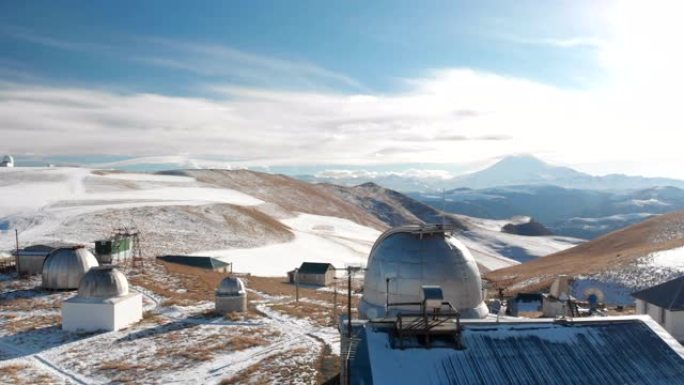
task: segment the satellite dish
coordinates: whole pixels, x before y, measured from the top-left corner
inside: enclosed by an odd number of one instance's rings
[[[584,290],[584,297],[590,305],[590,307],[595,308],[598,303],[604,303],[605,297],[604,293],[600,289],[593,287],[591,287]]]

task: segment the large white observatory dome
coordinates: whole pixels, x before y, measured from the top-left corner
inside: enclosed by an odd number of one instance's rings
[[[119,297],[129,293],[128,286],[128,281],[123,273],[111,265],[100,266],[92,267],[82,278],[79,285],[78,295],[82,297],[108,298]]]
[[[43,264],[42,275],[42,280],[43,288],[50,289],[78,289],[81,278],[93,267],[99,266],[94,255],[83,246],[59,248],[51,252],[46,258]]]
[[[421,286],[434,285],[441,287],[444,301],[448,302],[465,318],[484,318],[489,312],[483,300],[482,284],[479,270],[474,259],[466,247],[441,226],[435,225],[416,225],[395,228],[387,231],[378,238],[371,251],[365,276],[363,296],[359,308],[362,317],[370,319],[402,313],[418,311],[416,305],[403,305],[386,307],[387,301],[391,304],[406,303],[419,303],[421,299]],[[389,296],[386,295],[389,286]]]

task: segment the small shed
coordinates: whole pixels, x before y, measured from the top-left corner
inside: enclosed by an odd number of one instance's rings
[[[134,238],[130,236],[117,236],[107,239],[99,240],[95,242],[95,255],[99,263],[104,264],[109,264],[132,257],[132,253],[134,245]]]
[[[157,259],[167,262],[184,265],[186,266],[205,269],[219,272],[232,273],[232,264],[224,262],[209,256],[197,256],[175,255],[167,255],[163,256],[158,256]]]
[[[636,314],[647,314],[662,326],[674,337],[679,341],[684,341],[684,276],[680,277],[655,286],[631,294],[636,300]]]
[[[18,273],[21,275],[30,275],[41,274],[44,262],[47,256],[53,251],[61,247],[70,247],[75,245],[63,244],[56,244],[37,244],[29,246],[12,253],[17,257],[18,264],[17,262]]]
[[[335,277],[335,268],[331,263],[303,262],[297,271],[298,281],[301,284],[309,285],[326,286],[332,284]]]

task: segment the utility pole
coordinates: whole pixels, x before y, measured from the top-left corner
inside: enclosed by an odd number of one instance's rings
[[[334,277],[333,281],[334,283],[334,291],[333,295],[334,299],[333,304],[333,315],[332,320],[333,318],[333,324],[336,324],[337,320],[337,277]]]
[[[350,344],[351,342],[352,330],[352,325],[351,321],[352,319],[352,315],[351,305],[352,303],[351,298],[351,294],[352,272],[352,267],[348,265],[348,294],[347,292],[348,306],[347,312],[348,318],[348,337],[350,340]]]
[[[21,275],[20,274],[19,261],[19,247],[18,230],[19,229],[15,228],[15,239],[16,245],[15,264],[17,272],[17,276]]]
[[[294,272],[294,278],[296,290],[296,302],[298,305],[299,299],[299,287],[298,268],[296,268]]]

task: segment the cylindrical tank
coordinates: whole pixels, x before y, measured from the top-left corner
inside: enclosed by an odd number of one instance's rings
[[[216,312],[222,314],[232,312],[243,312],[247,311],[247,298],[244,284],[240,278],[234,277],[225,277],[220,283],[216,293]]]
[[[48,255],[43,264],[42,273],[42,287],[48,289],[78,289],[81,278],[93,267],[98,266],[98,262],[92,253],[82,246],[59,248],[54,250]]]
[[[363,296],[359,306],[361,316],[370,319],[395,315],[399,312],[418,312],[420,308],[414,305],[396,306],[386,307],[386,303],[417,303],[421,301],[421,287],[427,285],[436,285],[442,289],[444,301],[448,302],[465,318],[484,318],[489,312],[483,300],[481,276],[475,260],[466,247],[440,226],[421,225],[399,227],[387,231],[380,236],[371,250],[365,276]],[[389,284],[389,297],[387,289]]]
[[[112,265],[105,265],[93,267],[84,275],[79,284],[78,295],[82,297],[109,298],[122,296],[129,293],[128,282],[124,274]]]

